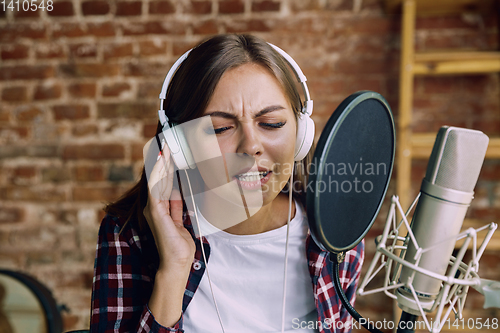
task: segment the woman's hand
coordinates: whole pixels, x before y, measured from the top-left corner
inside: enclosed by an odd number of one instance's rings
[[[185,227],[184,229],[182,218],[183,214],[182,209],[183,205],[179,191],[173,188],[174,167],[172,159],[170,157],[170,152],[166,144],[164,149],[153,168],[148,180],[148,187],[149,191],[147,204],[143,211],[145,217],[153,234],[160,257],[160,263],[159,270],[178,269],[189,267],[193,260],[196,247],[191,235]]]
[[[149,309],[159,324],[166,327],[173,327],[178,321],[182,314],[182,301],[196,247],[191,235],[184,226],[182,218],[183,214],[181,197],[179,192],[173,188],[174,171],[173,162],[170,157],[170,151],[166,145],[154,166],[148,179],[148,201],[143,213],[154,236],[160,259],[159,268],[155,277],[153,290],[148,303]]]

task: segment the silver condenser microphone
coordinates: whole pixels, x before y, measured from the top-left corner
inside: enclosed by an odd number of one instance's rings
[[[475,187],[484,159],[489,140],[485,134],[479,131],[452,127],[442,127],[438,133],[428,164],[426,174],[422,182],[419,200],[413,218],[411,227],[419,247],[429,250],[422,254],[418,263],[415,262],[416,250],[414,244],[410,241],[404,260],[441,275],[445,274],[459,233],[468,208],[473,197]],[[429,310],[440,290],[442,281],[417,272],[414,276],[412,283],[424,310]],[[410,291],[405,287],[399,287],[396,293],[399,307],[404,311],[413,315],[419,315],[420,311]],[[400,277],[400,282],[405,283],[410,279],[414,272],[411,268],[403,266]]]

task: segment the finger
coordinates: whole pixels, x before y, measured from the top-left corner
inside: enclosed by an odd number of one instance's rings
[[[174,167],[170,155],[167,155],[168,149],[163,153],[155,164],[152,170],[148,181],[148,185],[151,195],[156,199],[162,201],[169,200],[170,195],[172,188],[173,183]]]
[[[159,179],[157,176],[158,172],[153,173],[153,168],[157,165],[159,160],[161,156],[170,156],[169,146],[158,142],[157,135],[151,139],[144,145],[143,150],[144,165],[146,170],[146,175],[151,188]],[[159,149],[162,147],[159,145],[163,145],[163,149]],[[158,167],[154,170],[157,171]]]
[[[163,151],[159,151],[158,149],[153,149],[154,147],[151,148],[152,152],[147,154],[147,163],[154,166],[148,176],[148,182],[151,188],[159,180],[161,175],[160,171],[164,168],[161,167],[170,163],[170,152],[166,144]],[[153,162],[148,159],[154,159]]]
[[[153,170],[154,174],[150,183],[151,187],[151,195],[155,197],[157,200],[164,201],[169,201],[170,197],[172,191],[174,178],[174,167],[172,161],[161,155],[161,158],[158,162],[160,166]]]
[[[183,214],[183,204],[182,199],[180,193],[177,189],[174,189],[171,194],[170,201],[170,214],[173,220],[177,225],[182,226],[183,224],[182,216]]]

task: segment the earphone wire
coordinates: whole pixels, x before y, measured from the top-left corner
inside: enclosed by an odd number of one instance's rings
[[[287,279],[288,252],[289,244],[289,237],[290,225],[292,206],[292,201],[293,179],[293,172],[295,165],[295,160],[293,165],[290,180],[290,184],[288,189],[289,191],[289,205],[287,223],[286,241],[285,250],[284,274],[283,293],[282,311],[281,326],[281,333],[284,333],[285,323],[286,301]]]
[[[209,272],[208,264],[205,253],[203,241],[203,237],[201,229],[199,222],[198,214],[196,206],[190,181],[188,174],[186,170],[184,170],[187,179],[192,201],[194,214],[195,216],[197,229],[200,236],[201,245],[201,249],[206,271],[210,289],[213,301],[217,314],[220,325],[223,333],[225,333],[219,309],[216,300],[213,289]]]

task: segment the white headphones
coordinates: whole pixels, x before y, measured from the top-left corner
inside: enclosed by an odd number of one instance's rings
[[[173,65],[166,76],[159,97],[161,101],[160,108],[158,112],[164,139],[170,150],[172,159],[179,169],[197,168],[184,134],[180,126],[170,126],[168,119],[165,113],[163,104],[166,97],[167,91],[173,76],[179,67],[192,50],[187,50]],[[310,116],[313,110],[313,102],[310,98],[309,90],[306,84],[307,79],[296,62],[283,50],[272,44],[268,43],[275,50],[285,59],[293,70],[304,92],[305,98],[301,112],[298,118],[298,124],[294,160],[299,161],[305,157],[311,148],[314,139],[315,127],[314,123]]]

